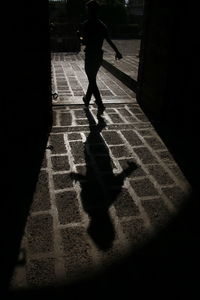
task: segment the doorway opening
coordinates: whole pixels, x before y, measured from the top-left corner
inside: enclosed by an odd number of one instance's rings
[[[84,67],[83,63],[84,55],[84,46],[81,45],[77,33],[79,26],[87,17],[87,12],[83,1],[77,0],[49,0],[50,32],[50,43],[52,71],[52,95],[53,105],[65,104],[75,104],[81,103],[87,84],[87,77],[84,78]],[[140,53],[140,43],[142,35],[142,26],[144,6],[144,0],[136,1],[121,1],[101,1],[100,18],[106,25],[111,39],[115,44],[123,56],[123,60],[116,60],[112,49],[105,40],[103,47],[104,54],[102,66],[101,70],[107,70],[113,75],[114,85],[116,84],[115,77],[118,85],[118,80],[128,87],[132,92],[130,96],[136,99],[138,70]],[[102,83],[102,77],[100,71],[98,81],[102,87],[100,87],[102,96],[107,100],[114,100],[114,96],[118,96],[122,99],[121,94],[117,95],[114,91],[107,86],[105,82]],[[81,74],[81,81],[77,76]]]

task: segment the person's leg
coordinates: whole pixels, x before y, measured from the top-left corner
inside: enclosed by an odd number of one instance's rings
[[[102,54],[100,53],[101,54],[94,57],[95,56],[86,56],[85,63],[85,69],[87,77],[89,82],[87,91],[85,96],[83,100],[86,105],[87,106],[88,106],[91,99],[92,94],[94,95],[98,109],[99,113],[102,113],[105,109],[104,105],[103,104],[99,89],[98,88],[96,80],[97,74],[102,63]]]
[[[85,61],[85,72],[87,76],[88,80],[88,85],[86,93],[84,97],[83,96],[83,101],[87,107],[88,105],[89,107],[89,103],[91,99],[93,93],[93,89],[91,84],[90,79],[93,67],[92,69],[92,62],[91,58],[87,55],[86,54]]]
[[[96,102],[97,106],[101,106],[103,105],[102,100],[99,89],[98,88],[96,80],[96,74],[92,74],[92,75],[88,77],[89,83],[89,91],[91,90],[93,95],[94,95]]]
[[[89,103],[92,97],[93,92],[93,88],[90,80],[90,77],[87,72],[88,82],[88,86],[85,96],[84,95],[85,100]]]

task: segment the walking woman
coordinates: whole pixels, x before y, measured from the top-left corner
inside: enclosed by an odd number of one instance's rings
[[[80,32],[80,38],[83,45],[85,45],[85,71],[88,78],[88,82],[89,82],[86,94],[83,98],[83,101],[86,107],[88,107],[91,99],[92,95],[94,95],[96,103],[98,107],[98,114],[100,115],[104,112],[105,108],[103,104],[102,100],[97,84],[96,79],[98,71],[102,63],[103,57],[103,52],[102,48],[104,39],[105,39],[115,52],[115,59],[121,59],[122,57],[121,53],[119,52],[117,48],[111,40],[108,35],[108,31],[106,26],[98,17],[99,4],[93,0],[86,3],[88,11],[88,19],[81,25]]]

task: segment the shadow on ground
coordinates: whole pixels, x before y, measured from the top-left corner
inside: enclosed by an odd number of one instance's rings
[[[101,135],[101,131],[106,127],[106,121],[100,116],[98,116],[98,122],[96,123],[93,116],[88,108],[85,111],[89,124],[90,132],[84,145],[84,149],[86,168],[85,175],[78,173],[71,173],[71,177],[76,181],[80,181],[81,191],[81,198],[84,210],[89,215],[90,221],[88,229],[89,234],[100,250],[107,250],[112,247],[112,243],[115,237],[115,231],[109,213],[109,207],[114,203],[121,191],[125,178],[131,174],[137,167],[136,163],[131,163],[119,174],[115,175],[113,172],[113,164],[109,154],[109,150],[104,140]]]

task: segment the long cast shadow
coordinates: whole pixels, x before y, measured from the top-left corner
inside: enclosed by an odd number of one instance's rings
[[[109,154],[109,149],[100,133],[106,126],[106,121],[99,115],[97,124],[92,114],[87,108],[85,111],[89,123],[90,131],[84,146],[86,169],[85,175],[78,173],[71,173],[71,177],[76,181],[80,181],[81,191],[81,197],[84,210],[89,215],[90,221],[88,228],[88,233],[99,248],[103,250],[107,250],[110,248],[115,237],[115,232],[109,212],[109,208],[117,198],[121,191],[125,178],[130,175],[132,171],[138,167],[133,163],[129,163],[126,169],[116,176],[113,172],[113,167],[114,165]]]

